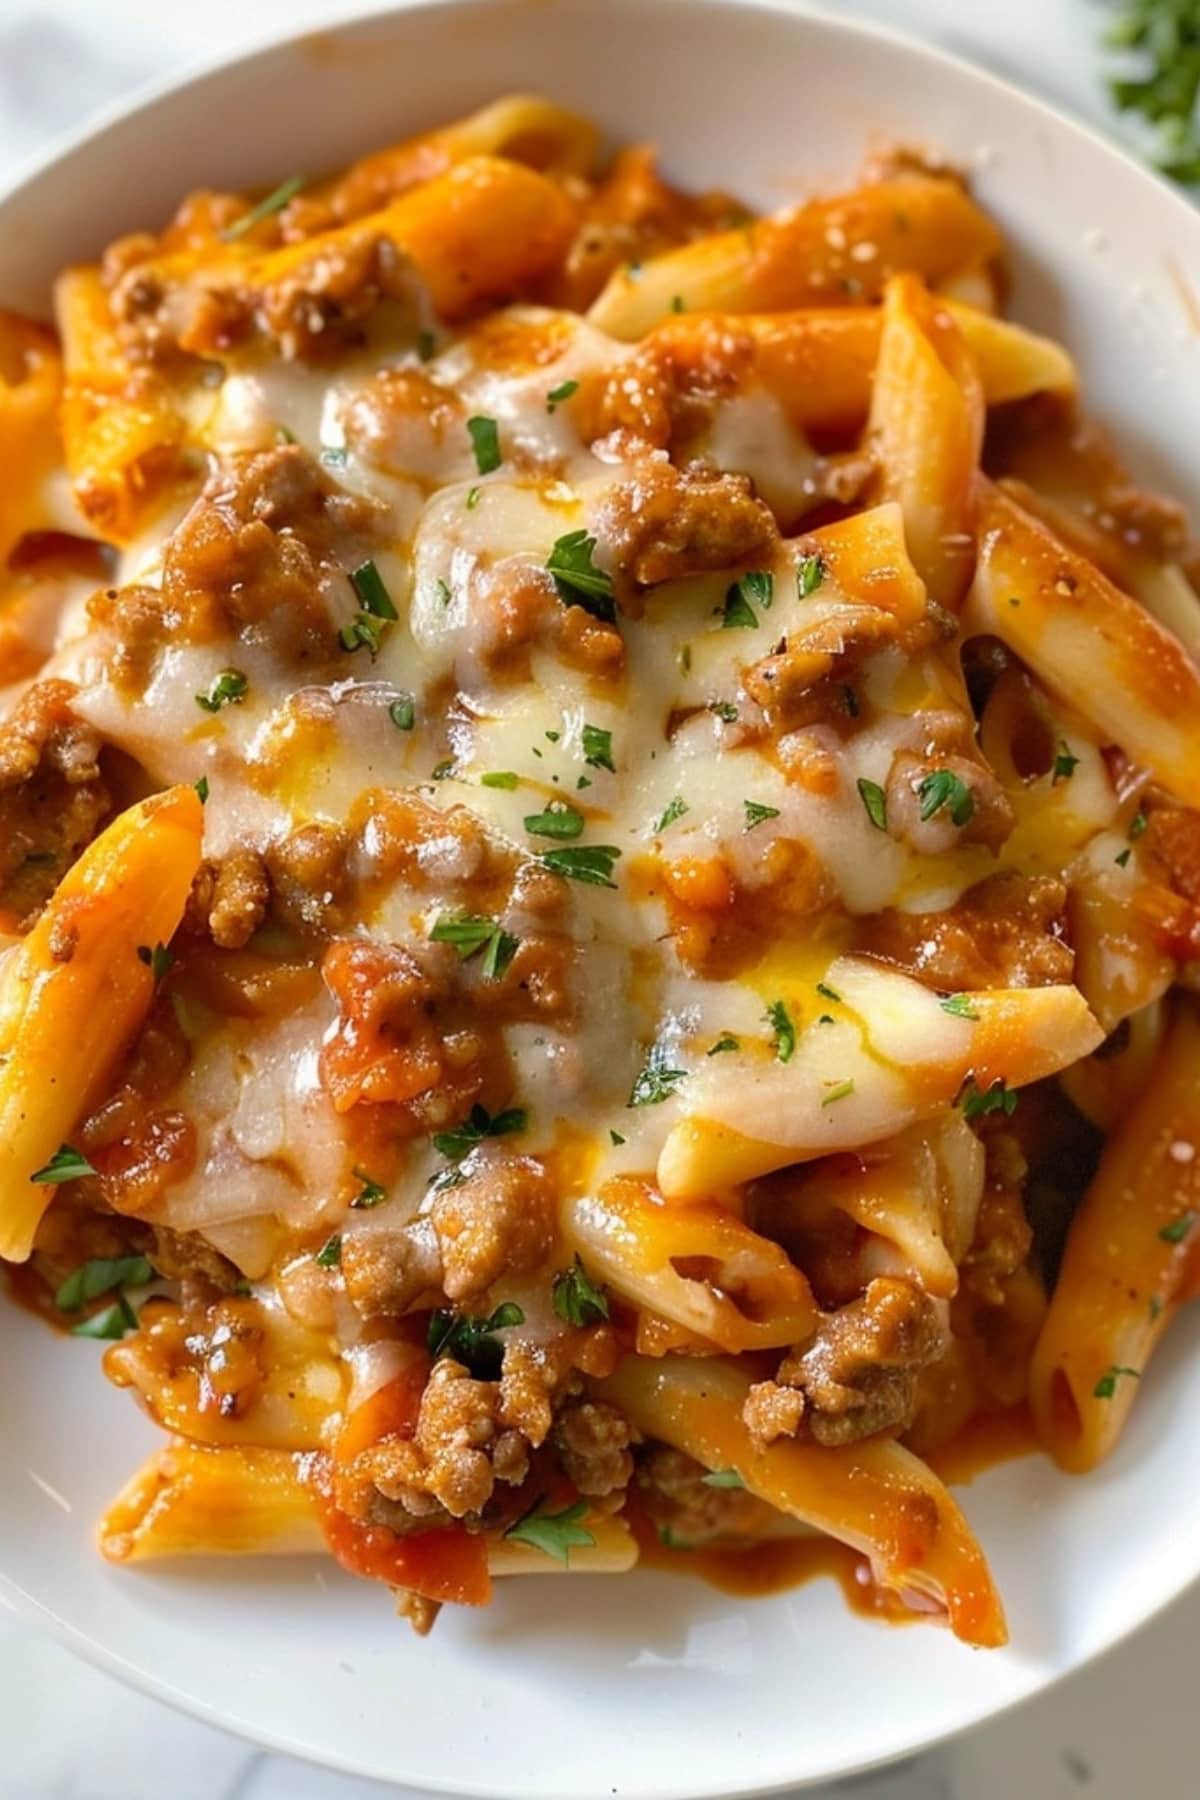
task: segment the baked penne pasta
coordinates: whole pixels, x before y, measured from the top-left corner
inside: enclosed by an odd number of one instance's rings
[[[941,1620],[968,1645],[1002,1644],[1006,1621],[981,1547],[930,1465],[1030,1399],[1044,1444],[1064,1467],[1088,1468],[1112,1447],[1159,1333],[1190,1291],[1200,903],[1198,620],[1182,513],[1139,489],[1083,415],[1070,351],[1003,316],[1002,238],[957,177],[911,166],[758,220],[727,195],[674,188],[645,144],[602,153],[600,129],[549,99],[516,94],[308,182],[187,196],[165,228],[127,237],[56,283],[57,334],[0,312],[0,886],[0,1259],[23,1265],[14,1292],[74,1335],[107,1343],[102,1366],[166,1435],[101,1523],[107,1559],[320,1554],[390,1589],[422,1633],[444,1603],[483,1606],[501,1575],[629,1571],[653,1541],[728,1558],[802,1532],[852,1546],[888,1606]]]

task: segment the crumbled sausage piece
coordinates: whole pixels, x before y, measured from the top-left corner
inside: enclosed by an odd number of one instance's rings
[[[268,848],[265,859],[271,882],[273,911],[283,922],[297,930],[327,934],[343,926],[353,885],[349,861],[352,838],[343,827],[326,822],[314,822],[299,828]]]
[[[581,1399],[566,1401],[555,1419],[552,1438],[565,1474],[583,1496],[604,1497],[626,1487],[633,1473],[633,1459],[630,1448],[635,1435],[628,1421],[614,1408],[604,1403]]]
[[[207,927],[214,943],[222,949],[239,949],[245,946],[264,920],[271,890],[261,856],[250,848],[241,848],[232,851],[215,863],[207,863],[197,880],[209,879],[212,883],[207,905]]]
[[[759,1538],[777,1516],[774,1509],[741,1487],[715,1486],[704,1479],[709,1472],[689,1455],[656,1442],[646,1447],[638,1456],[637,1483],[647,1511],[664,1535],[669,1534],[673,1543],[690,1546],[709,1542]]]
[[[889,908],[864,926],[861,947],[864,953],[897,966],[920,981],[940,990],[958,992],[992,987],[1029,987],[1070,983],[1075,959],[1065,936],[1066,884],[1056,876],[1027,876],[1011,871],[991,876],[970,889],[951,907],[935,912],[910,912]]]
[[[442,1602],[433,1600],[407,1589],[396,1589],[396,1612],[399,1617],[406,1618],[416,1634],[422,1638],[428,1636],[441,1610]]]
[[[545,1441],[552,1424],[552,1398],[565,1373],[561,1361],[549,1348],[532,1345],[514,1337],[506,1343],[500,1381],[500,1416],[505,1425],[515,1430],[532,1446],[538,1447]]]
[[[430,1214],[441,1254],[444,1293],[452,1301],[466,1300],[484,1292],[503,1274],[525,1273],[535,1268],[549,1252],[554,1230],[554,1190],[541,1164],[532,1158],[510,1154],[500,1146],[488,1144],[474,1152],[464,1181],[436,1195]]]
[[[824,1317],[809,1345],[790,1351],[779,1366],[773,1386],[801,1389],[806,1404],[798,1420],[818,1443],[829,1446],[844,1445],[885,1430],[902,1429],[912,1420],[918,1371],[940,1358],[947,1345],[947,1332],[936,1304],[913,1283],[885,1276],[871,1281],[862,1297]],[[782,1418],[774,1394],[756,1394],[745,1422],[752,1429],[752,1418],[773,1426]]]
[[[237,1267],[214,1248],[197,1232],[178,1232],[161,1225],[153,1225],[154,1243],[148,1254],[158,1272],[167,1279],[180,1282],[183,1288],[185,1306],[190,1293],[211,1298],[213,1293],[231,1294],[238,1288],[241,1279]]]
[[[501,1427],[498,1418],[500,1392],[497,1383],[475,1380],[464,1366],[446,1357],[434,1364],[422,1397],[415,1434],[411,1443],[391,1436],[354,1460],[349,1485],[370,1482],[386,1500],[398,1502],[410,1513],[428,1516],[431,1501],[456,1519],[480,1512],[490,1499],[496,1480],[518,1486],[528,1470],[528,1449],[519,1433]]]
[[[780,1437],[791,1437],[797,1435],[805,1410],[805,1396],[800,1389],[781,1385],[773,1380],[752,1384],[743,1407],[743,1419],[753,1439],[761,1446],[767,1446]]]
[[[33,683],[6,718],[0,749],[0,903],[24,919],[43,903],[82,848],[90,842],[110,808],[110,797],[99,764],[100,740],[92,728],[74,716],[71,705],[76,689],[67,681],[50,679]]]
[[[666,462],[652,464],[632,479],[617,484],[606,497],[596,520],[597,537],[607,547],[616,571],[624,582],[640,588],[708,571],[726,569],[771,555],[778,542],[778,531],[769,509],[756,497],[746,476],[702,471],[679,471]]]
[[[440,1294],[442,1285],[441,1258],[430,1220],[419,1218],[397,1228],[374,1220],[368,1229],[344,1233],[340,1269],[351,1301],[364,1318],[402,1316],[423,1301],[430,1303]]]

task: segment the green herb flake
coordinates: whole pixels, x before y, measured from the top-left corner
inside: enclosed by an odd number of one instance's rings
[[[717,1489],[744,1490],[745,1483],[739,1473],[733,1469],[709,1471],[702,1478],[702,1484]]]
[[[930,773],[921,780],[916,791],[921,801],[920,818],[923,822],[931,819],[941,810],[948,809],[953,825],[961,828],[969,822],[974,812],[974,798],[971,789],[953,771],[942,769]]]
[[[622,855],[620,849],[613,846],[592,845],[588,846],[558,848],[542,852],[539,859],[547,869],[563,877],[588,885],[616,888],[617,884],[612,878],[616,860]]]
[[[83,1154],[68,1144],[63,1144],[46,1165],[31,1176],[30,1181],[36,1184],[59,1184],[97,1174],[96,1170]]]
[[[653,827],[653,831],[655,835],[661,834],[671,825],[687,814],[690,806],[677,794],[670,800]]]
[[[1161,1241],[1174,1245],[1182,1243],[1189,1235],[1196,1221],[1196,1215],[1190,1211],[1160,1228],[1157,1235]]]
[[[424,364],[432,359],[436,352],[436,338],[434,332],[428,329],[424,329],[418,332],[415,349],[419,360]]]
[[[582,834],[586,822],[582,814],[566,803],[556,803],[543,812],[525,816],[523,822],[525,828],[531,835],[560,840],[574,840]]]
[[[614,1129],[610,1128],[609,1134],[611,1143],[613,1147],[619,1147],[624,1145],[627,1141],[625,1137]]]
[[[474,915],[440,916],[430,934],[432,941],[450,944],[457,950],[460,960],[466,961],[480,953],[484,953],[482,972],[485,978],[491,980],[499,979],[510,965],[519,947],[519,940],[504,931],[498,922],[490,918]]]
[[[119,1341],[138,1326],[137,1316],[122,1293],[112,1305],[71,1326],[71,1336],[103,1341]]]
[[[386,1187],[375,1181],[359,1168],[355,1167],[352,1172],[354,1176],[362,1185],[359,1191],[350,1202],[352,1208],[358,1210],[371,1210],[384,1202],[388,1198]]]
[[[368,559],[350,572],[349,579],[364,610],[377,619],[392,622],[397,620],[398,614],[385,583],[374,560]]]
[[[842,997],[837,991],[824,981],[820,981],[815,984],[817,993],[823,998],[833,1003],[841,1003]]]
[[[629,1108],[660,1104],[671,1098],[687,1076],[687,1070],[672,1067],[668,1064],[665,1050],[657,1045],[652,1048],[642,1069],[635,1079],[627,1104]]]
[[[194,784],[194,788],[202,805],[207,803],[210,793],[210,784],[207,776],[201,776]]]
[[[447,582],[440,577],[435,584],[435,591],[439,600],[443,607],[448,607],[452,600],[452,592]]]
[[[855,1083],[853,1078],[847,1078],[842,1081],[826,1084],[826,1091],[821,1098],[821,1106],[825,1107],[849,1096],[855,1091]]]
[[[572,1266],[553,1277],[552,1300],[555,1313],[568,1324],[583,1327],[601,1322],[609,1318],[609,1304],[604,1288],[593,1283],[583,1266],[577,1253]]]
[[[469,489],[465,499],[465,504],[466,510],[471,511],[475,510],[479,503],[482,496],[482,490],[479,486],[474,486]]]
[[[229,704],[240,704],[244,699],[248,689],[247,676],[235,669],[225,669],[214,678],[206,694],[195,694],[197,705],[213,715]]]
[[[815,554],[802,557],[797,564],[797,585],[799,598],[809,598],[821,585],[825,576],[825,566],[821,557]]]
[[[865,778],[859,778],[856,785],[862,803],[873,826],[881,831],[887,831],[887,811],[885,790],[877,783]]]
[[[1131,855],[1131,850],[1126,848],[1115,856],[1114,861],[1118,867],[1124,868],[1128,865]]]
[[[567,379],[548,392],[546,400],[546,409],[548,413],[553,414],[559,405],[572,397],[579,389],[579,381],[572,379]]]
[[[749,800],[743,800],[746,821],[745,828],[747,832],[759,825],[769,820],[780,816],[779,809]]]
[[[612,735],[611,731],[585,723],[582,729],[582,745],[585,763],[589,766],[606,770],[615,773],[615,764],[613,760]]]
[[[566,1567],[569,1563],[569,1551],[575,1547],[592,1547],[595,1543],[595,1537],[578,1523],[588,1514],[588,1502],[581,1500],[558,1512],[547,1512],[541,1504],[507,1529],[504,1535],[508,1539],[526,1544],[545,1553]]]
[[[1111,1365],[1107,1371],[1098,1379],[1092,1391],[1093,1397],[1097,1399],[1110,1400],[1114,1395],[1118,1377],[1125,1376],[1135,1379],[1140,1379],[1140,1371],[1127,1366]]]
[[[794,1054],[796,1043],[796,1033],[794,1024],[784,1001],[780,999],[770,1003],[764,1016],[772,1028],[774,1049],[777,1060],[783,1063],[789,1062]]]
[[[737,721],[739,717],[738,708],[733,703],[724,701],[714,701],[709,703],[707,710],[725,723],[732,723]]]
[[[1131,821],[1128,832],[1129,840],[1136,840],[1147,830],[1148,818],[1144,811],[1140,807]]]
[[[334,1268],[340,1266],[342,1251],[342,1237],[338,1234],[334,1234],[325,1243],[320,1250],[316,1252],[314,1260],[321,1268]]]
[[[719,1037],[713,1044],[706,1053],[707,1057],[725,1053],[738,1051],[740,1047],[740,1041],[731,1034],[726,1033]]]
[[[151,970],[153,980],[157,985],[164,979],[176,960],[174,950],[158,941],[153,947],[145,945],[136,946],[138,959]]]
[[[93,1258],[84,1263],[62,1282],[55,1293],[55,1304],[62,1312],[73,1312],[110,1291],[145,1286],[154,1279],[154,1270],[148,1260],[139,1254],[115,1258]]]
[[[338,631],[338,643],[343,650],[353,653],[360,649],[367,649],[373,661],[381,648],[384,621],[365,611],[361,611]]]
[[[764,610],[769,610],[772,604],[774,593],[774,576],[770,571],[760,570],[751,570],[740,577],[739,584],[744,595],[750,603],[761,605]]]
[[[306,176],[296,175],[284,181],[239,218],[220,232],[221,241],[228,243],[238,241],[260,223],[280,212],[305,186]]]
[[[493,1334],[524,1323],[525,1315],[521,1307],[512,1301],[502,1303],[487,1317],[464,1315],[458,1316],[446,1310],[438,1310],[432,1314],[427,1332],[427,1348],[435,1359],[446,1356],[464,1364],[476,1379],[496,1379],[501,1371],[504,1350]]]
[[[415,701],[411,695],[401,695],[391,702],[388,709],[390,719],[397,729],[408,732],[414,728],[415,718]]]
[[[1070,779],[1079,764],[1080,759],[1072,753],[1069,744],[1060,738],[1055,754],[1052,771],[1052,785]]]
[[[465,1121],[455,1128],[435,1134],[432,1139],[433,1147],[450,1162],[458,1163],[477,1145],[487,1139],[517,1134],[526,1130],[528,1122],[527,1113],[522,1109],[512,1108],[491,1116],[482,1105],[476,1103]]]
[[[606,622],[616,622],[612,576],[595,565],[593,557],[597,540],[582,527],[559,538],[553,545],[545,567],[553,578],[560,600],[567,606],[579,606]]]
[[[497,421],[487,416],[473,416],[466,421],[467,429],[471,439],[477,468],[479,475],[487,475],[500,467],[502,460]]]
[[[1150,1297],[1148,1309],[1150,1322],[1156,1322],[1164,1309],[1162,1299],[1156,1294]]]
[[[759,622],[758,617],[746,594],[742,581],[736,581],[728,588],[721,612],[721,629],[755,629]]]
[[[941,999],[939,1003],[942,1010],[948,1014],[968,1020],[977,1021],[980,1016],[973,1003],[971,994],[958,993]]]
[[[1010,1117],[1014,1114],[1018,1103],[1018,1093],[1007,1086],[1003,1079],[999,1079],[985,1091],[980,1091],[971,1080],[962,1095],[961,1104],[964,1118],[969,1121],[995,1113]]]

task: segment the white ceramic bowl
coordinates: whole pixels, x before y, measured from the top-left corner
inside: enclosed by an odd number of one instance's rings
[[[761,1792],[852,1772],[925,1745],[1039,1690],[1142,1622],[1200,1571],[1200,1361],[1194,1320],[1180,1322],[1141,1391],[1129,1435],[1109,1465],[1087,1480],[1066,1480],[1038,1459],[995,1470],[965,1494],[966,1508],[996,1568],[1013,1628],[1009,1650],[974,1654],[933,1628],[885,1629],[851,1617],[828,1582],[752,1603],[664,1574],[516,1583],[483,1616],[445,1614],[427,1643],[393,1620],[384,1593],[315,1563],[182,1565],[149,1573],[105,1568],[91,1548],[92,1519],[157,1436],[101,1378],[92,1345],[54,1337],[0,1301],[0,1585],[79,1651],[152,1693],[273,1747],[412,1786],[523,1800],[661,1799]],[[452,116],[508,89],[537,89],[598,115],[616,139],[658,139],[670,172],[687,185],[724,185],[770,207],[852,173],[866,145],[884,140],[936,144],[967,169],[1011,241],[1017,316],[1064,339],[1079,360],[1093,409],[1112,424],[1143,475],[1197,500],[1200,346],[1186,278],[1200,275],[1200,216],[1102,141],[1013,90],[940,55],[770,0],[440,0],[265,50],[163,92],[67,149],[0,202],[0,302],[44,311],[51,272],[127,229],[161,219],[189,186],[268,184],[298,169],[315,170]]]

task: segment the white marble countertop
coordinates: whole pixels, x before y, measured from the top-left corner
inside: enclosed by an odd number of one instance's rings
[[[836,1790],[872,1800],[1122,1800],[1145,1793],[1159,1800],[1191,1800],[1200,1790],[1192,1746],[1195,1652],[1200,1639],[1200,1592],[1193,1592],[1126,1644],[1038,1700],[934,1753]],[[381,1788],[265,1754],[114,1684],[0,1608],[0,1800],[373,1800]],[[0,167],[6,170],[114,99],[201,58],[275,33],[363,10],[363,0],[62,0],[0,0]],[[1104,9],[1091,0],[841,0],[842,8],[895,24],[980,62],[1112,130],[1099,75],[1096,44]]]

